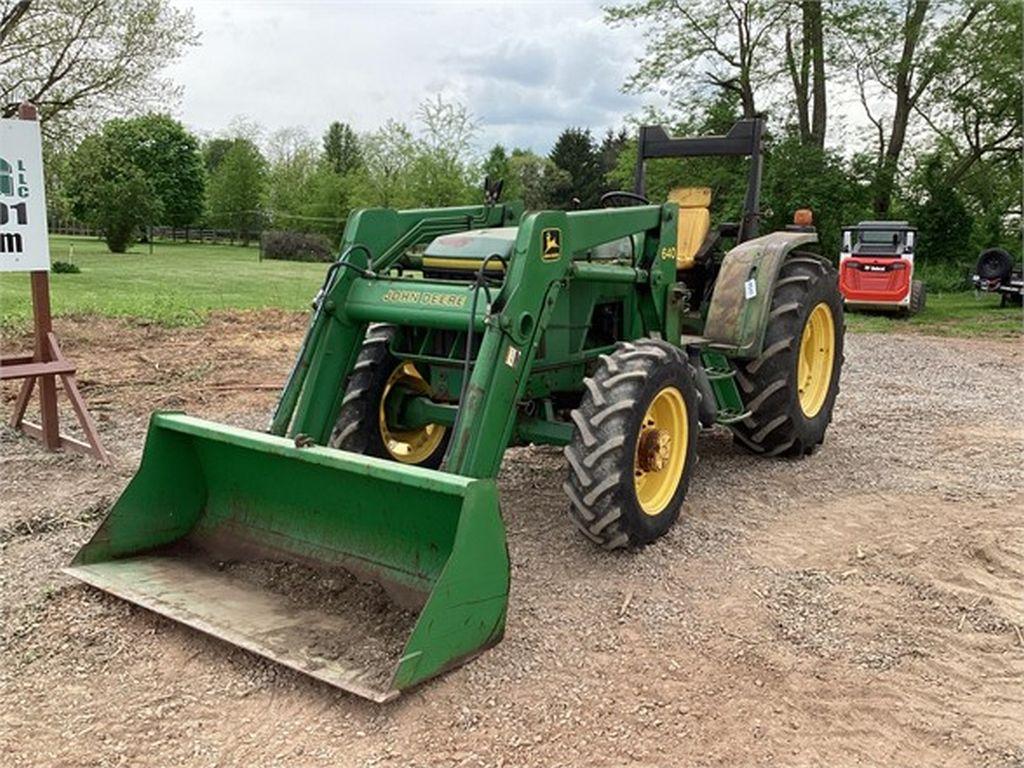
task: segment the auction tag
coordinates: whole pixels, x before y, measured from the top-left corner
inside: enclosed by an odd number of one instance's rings
[[[757,294],[757,286],[756,279],[750,278],[744,284],[744,293],[747,300],[754,298]]]
[[[505,356],[505,365],[511,368],[514,368],[518,362],[521,355],[521,351],[515,347],[510,345]]]

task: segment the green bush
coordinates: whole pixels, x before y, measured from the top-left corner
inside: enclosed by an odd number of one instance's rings
[[[310,262],[328,262],[333,261],[334,251],[328,238],[320,234],[283,230],[271,230],[262,232],[261,239],[261,250],[264,258]]]
[[[918,261],[915,265],[915,278],[924,282],[929,292],[936,293],[960,292],[967,290],[971,287],[970,268],[954,263],[934,262],[930,263]]]
[[[77,274],[81,272],[80,268],[76,265],[72,263],[63,261],[54,261],[51,265],[51,272],[58,273]]]

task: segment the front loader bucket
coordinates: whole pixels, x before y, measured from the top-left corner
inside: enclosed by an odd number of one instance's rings
[[[89,543],[76,556],[66,572],[94,586],[359,695],[381,702],[500,641],[504,625],[509,582],[508,558],[495,481],[472,479],[320,447],[297,448],[292,440],[211,423],[178,414],[153,415],[140,469]]]

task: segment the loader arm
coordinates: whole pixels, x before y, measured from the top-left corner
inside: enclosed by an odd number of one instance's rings
[[[674,277],[674,252],[677,205],[671,203],[625,209],[575,212],[543,211],[522,217],[506,276],[490,303],[479,285],[378,274],[397,260],[397,241],[410,242],[408,232],[423,232],[431,212],[361,211],[346,233],[344,250],[317,302],[317,307],[293,373],[282,395],[271,433],[308,436],[319,445],[326,443],[341,406],[345,382],[355,362],[369,322],[390,322],[422,327],[482,333],[481,345],[474,361],[444,469],[464,477],[495,478],[515,426],[520,401],[542,337],[561,290],[572,280],[637,283],[641,313],[649,330],[665,333],[668,290]],[[606,242],[638,235],[643,243],[634,265],[597,265],[572,258]],[[428,227],[432,237],[455,222],[467,230],[464,219],[454,222],[448,210]],[[488,225],[507,220],[508,213],[495,212]]]
[[[428,243],[437,236],[481,228],[508,225],[521,215],[521,204],[513,203],[500,205],[397,211],[389,209],[365,209],[354,212],[346,225],[338,260],[329,270],[323,286],[314,301],[314,310],[296,362],[280,396],[268,432],[277,435],[306,435],[319,444],[326,443],[343,394],[341,384],[351,369],[365,335],[367,321],[341,310],[359,274],[373,271],[382,275],[397,263],[407,249]]]
[[[630,280],[648,288],[642,292],[658,331],[663,325],[666,290],[650,290],[650,286],[667,288],[666,278],[674,269],[674,252],[671,262],[658,258],[665,243],[674,243],[676,206],[671,204],[606,211],[528,213],[521,221],[508,276],[493,306],[496,311],[487,318],[483,341],[469,383],[465,402],[460,404],[461,414],[445,464],[447,471],[470,477],[496,477],[517,420],[517,410],[539,345],[559,296],[570,280],[616,281]],[[603,271],[587,272],[585,262],[575,262],[573,257],[595,246],[639,233],[643,234],[644,248],[635,267],[607,265]],[[559,246],[557,257],[552,258],[546,247],[547,236],[558,232]]]

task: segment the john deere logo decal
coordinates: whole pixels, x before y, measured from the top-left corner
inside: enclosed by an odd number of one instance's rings
[[[461,295],[437,293],[415,290],[392,289],[387,290],[381,297],[381,301],[389,303],[412,304],[459,308],[465,306],[468,297]]]
[[[544,261],[557,261],[561,255],[561,242],[560,229],[554,228],[542,229],[542,257]]]

